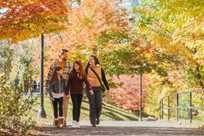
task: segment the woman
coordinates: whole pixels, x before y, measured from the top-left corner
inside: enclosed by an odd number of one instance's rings
[[[84,82],[88,88],[89,87],[90,87],[88,83],[85,79],[84,73],[83,71],[83,67],[81,61],[75,61],[73,65],[73,69],[70,74],[68,84],[68,89],[65,90],[69,90],[70,93],[73,106],[73,113],[72,111],[73,118],[72,127],[75,128],[79,128],[80,126],[79,122],[80,118],[80,114],[81,104],[83,96],[83,88]]]
[[[62,76],[62,69],[59,63],[56,62],[53,66],[53,71],[51,76],[50,74],[50,79],[48,83],[48,89],[51,101],[52,101],[54,114],[54,123],[56,127],[62,128],[64,125],[63,108],[63,99],[65,92],[66,94],[68,93],[64,91],[65,89],[65,82]]]
[[[104,90],[105,92],[105,87],[108,91],[109,90],[109,86],[107,81],[106,78],[104,70],[101,67],[99,61],[97,57],[93,55],[91,55],[89,59],[89,61],[85,71],[86,71],[86,77],[89,83],[93,90],[89,91],[89,96],[90,114],[90,121],[93,127],[97,127],[95,126],[98,125],[100,121],[100,116],[102,108],[102,95],[101,95]]]

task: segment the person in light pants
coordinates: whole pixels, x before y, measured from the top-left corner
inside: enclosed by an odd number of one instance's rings
[[[67,54],[68,50],[64,49],[62,49],[59,57],[60,58],[59,61],[61,68],[62,66],[63,77],[65,80],[65,86],[69,85],[68,84],[69,77],[71,70],[71,66],[69,62],[66,60],[68,60],[67,58]],[[65,120],[64,122],[64,126],[66,126],[67,118],[68,109],[69,101],[69,97],[70,97],[68,93],[64,95],[63,100],[63,106],[64,120]],[[68,92],[68,90],[63,90],[66,92]]]

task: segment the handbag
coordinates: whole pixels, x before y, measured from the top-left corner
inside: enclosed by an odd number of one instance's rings
[[[100,82],[102,91],[105,92],[106,90],[106,89],[99,76],[95,70],[90,67],[91,71],[94,72],[94,73],[99,81]]]

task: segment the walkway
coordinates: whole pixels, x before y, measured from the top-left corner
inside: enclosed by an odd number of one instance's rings
[[[94,135],[101,136],[107,135],[105,136],[158,136],[204,136],[204,129],[199,129],[194,126],[190,125],[185,125],[180,123],[172,122],[163,122],[159,121],[145,122],[125,121],[105,121],[101,122],[101,125],[96,128],[92,128],[89,123],[90,122],[84,121],[82,121],[81,124],[82,127],[79,129],[73,129],[68,127],[63,129],[58,129],[51,126],[46,127],[38,128],[38,133],[35,135],[44,136],[90,136]]]

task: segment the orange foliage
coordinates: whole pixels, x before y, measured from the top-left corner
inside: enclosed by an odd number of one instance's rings
[[[46,37],[46,47],[47,45],[46,52],[46,72],[48,67],[57,56],[58,51],[62,48],[65,48],[69,50],[69,54],[72,55],[77,52],[79,52],[82,56],[85,50],[85,52],[91,51],[90,52],[97,46],[97,39],[102,33],[107,31],[116,32],[122,31],[127,28],[127,23],[125,23],[126,20],[120,18],[124,17],[119,15],[121,15],[115,8],[115,0],[107,1],[109,0],[85,0],[81,2],[81,4],[77,7],[70,7],[68,17],[67,29],[64,31],[57,34],[51,34],[47,36]]]
[[[4,0],[0,3],[2,7],[4,7],[8,9],[0,18],[0,40],[3,39],[10,39],[14,42],[20,41],[26,39],[38,36],[42,33],[47,33],[55,31],[58,31],[64,28],[64,26],[61,22],[66,16],[68,11],[64,0],[11,0]]]

